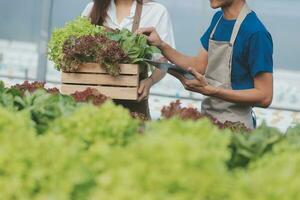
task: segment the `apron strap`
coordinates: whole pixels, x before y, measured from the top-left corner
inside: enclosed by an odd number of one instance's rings
[[[145,2],[149,2],[146,0],[140,0],[142,1],[137,1],[136,11],[135,12],[133,24],[132,29],[133,34],[134,32],[139,29],[142,13],[143,9],[143,5]],[[142,71],[140,75],[141,80],[148,78],[148,71],[146,66]]]
[[[137,1],[137,4],[135,14],[133,23],[132,30],[133,34],[137,29],[138,31],[138,29],[140,25],[141,18],[143,7],[143,0],[139,1],[141,2]]]
[[[223,15],[221,15],[221,16],[218,20],[213,30],[210,35],[210,39],[212,39],[214,34],[215,34],[216,29],[220,22],[223,17]]]
[[[235,23],[231,37],[230,41],[230,45],[233,46],[237,37],[239,30],[243,22],[249,13],[253,12],[252,11],[246,2],[240,13]]]

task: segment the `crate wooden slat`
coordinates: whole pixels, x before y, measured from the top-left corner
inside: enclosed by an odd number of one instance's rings
[[[61,83],[62,81],[61,90],[62,94],[71,94],[77,91],[82,91],[88,88],[92,88],[96,89],[101,93],[113,99],[137,100],[138,96],[137,91],[138,91],[139,81],[140,68],[138,65],[126,64],[121,64],[120,67],[121,71],[119,76],[115,77],[108,74],[99,64],[95,63],[86,63],[81,66],[79,71],[72,73],[68,73],[62,72],[61,77]]]
[[[62,73],[62,77],[63,83],[78,84],[102,85],[119,86],[138,86],[138,82],[137,75],[123,75],[115,77],[112,76],[107,74],[91,74],[71,73]]]
[[[104,68],[99,65],[101,64],[93,63],[87,63],[80,66],[80,67],[78,72],[83,73],[94,73],[107,74],[107,73]],[[120,70],[121,68],[120,74],[134,75],[138,74],[139,70],[140,69],[136,66],[138,65],[130,64],[120,64]]]
[[[88,88],[91,88],[96,89],[101,93],[113,99],[117,99],[136,100],[138,97],[137,92],[137,88],[123,87],[119,87],[99,86],[90,86],[76,85],[62,84],[61,88],[61,92],[64,94],[72,94],[76,92],[77,91],[83,91]]]

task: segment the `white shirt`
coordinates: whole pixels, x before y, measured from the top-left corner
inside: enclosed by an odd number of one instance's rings
[[[173,28],[171,20],[168,12],[166,8],[162,5],[156,2],[147,2],[143,4],[143,10],[140,23],[140,27],[155,27],[160,36],[162,40],[167,43],[175,49],[175,44]],[[124,18],[120,25],[117,20],[116,11],[116,6],[114,0],[112,0],[107,12],[107,17],[104,23],[104,25],[113,29],[124,29],[132,30],[132,27],[137,3],[138,2],[134,1],[130,11],[130,15]],[[86,17],[90,17],[91,12],[94,4],[95,3],[91,2],[86,7],[82,13],[82,16]]]

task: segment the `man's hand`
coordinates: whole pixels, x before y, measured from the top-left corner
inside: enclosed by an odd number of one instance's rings
[[[147,99],[149,95],[150,91],[151,86],[152,88],[153,82],[152,78],[148,78],[144,80],[143,79],[140,83],[140,86],[138,90],[138,96],[139,94],[138,101],[140,102]]]
[[[197,72],[195,69],[189,68],[189,72],[193,74],[194,75],[196,79],[192,80],[187,79],[179,73],[173,72],[171,74],[179,79],[187,91],[188,90],[194,92],[200,93],[207,96],[213,96],[218,92],[218,88],[212,86],[207,83],[207,81],[204,76]]]
[[[144,34],[147,38],[147,39],[150,44],[159,48],[164,43],[163,40],[162,40],[154,27],[149,27],[147,28],[141,28],[136,31],[136,34]]]

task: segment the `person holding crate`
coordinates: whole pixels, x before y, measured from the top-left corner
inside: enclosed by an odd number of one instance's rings
[[[179,74],[173,74],[182,82],[186,89],[192,91],[200,93],[206,96],[202,104],[202,112],[213,117],[222,122],[228,121],[244,123],[248,128],[252,129],[256,127],[252,107],[255,106],[266,108],[271,104],[273,96],[273,45],[272,38],[270,34],[254,12],[250,9],[245,0],[210,0],[211,8],[222,8],[213,17],[211,24],[207,30],[201,38],[201,42],[203,47],[198,56],[194,57],[187,56],[180,53],[163,41],[160,38],[154,27],[146,28],[141,28],[137,33],[147,35],[149,43],[160,48],[164,56],[173,63],[187,70],[194,75],[194,79],[190,80]]]
[[[168,12],[164,6],[156,2],[144,0],[95,0],[87,5],[82,14],[83,17],[89,17],[93,24],[105,26],[112,29],[127,29],[135,32],[140,27],[155,27],[164,42],[174,48],[175,46],[173,28]],[[138,101],[120,100],[115,100],[116,103],[127,108],[132,112],[136,112],[144,114],[146,118],[150,118],[148,99],[150,89],[153,85],[161,80],[166,74],[158,69],[155,69],[150,77],[148,77],[148,70],[145,70],[141,75],[140,85],[138,91],[139,96]],[[166,61],[161,54],[158,58],[161,61]]]

